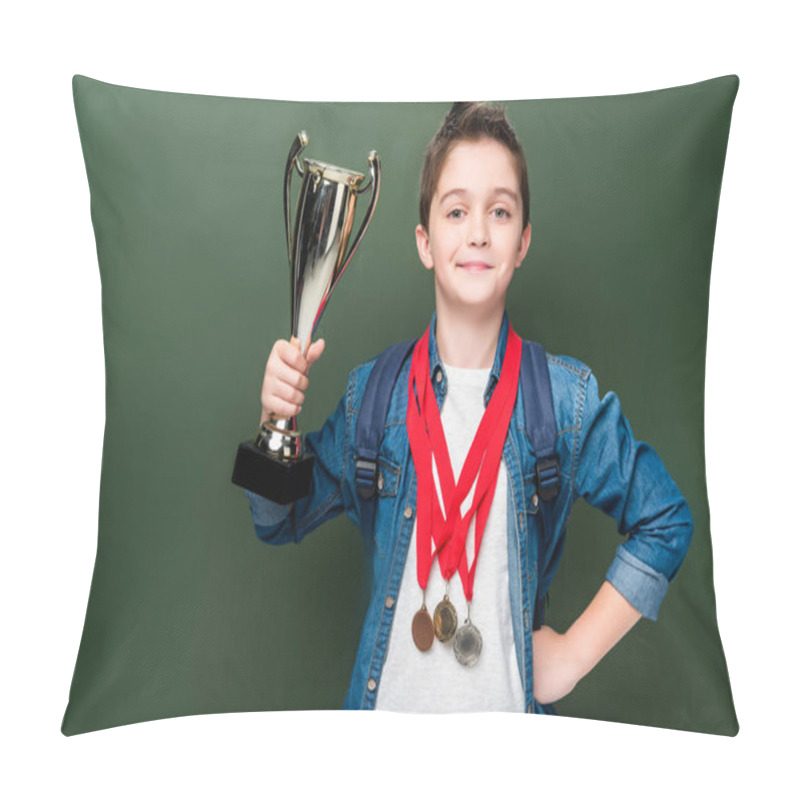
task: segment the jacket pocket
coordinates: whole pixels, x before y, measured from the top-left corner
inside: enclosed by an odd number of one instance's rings
[[[401,468],[397,463],[379,454],[377,466],[376,487],[378,497],[396,497],[400,482]]]
[[[376,487],[376,493],[371,502],[375,504],[375,516],[373,538],[377,558],[382,560],[393,553],[393,543],[396,539],[397,496],[401,489],[401,479],[402,469],[395,461],[380,453],[377,462]]]
[[[538,496],[536,476],[536,472],[532,472],[524,476],[523,480],[525,507],[528,517],[539,515],[540,507],[540,500]]]

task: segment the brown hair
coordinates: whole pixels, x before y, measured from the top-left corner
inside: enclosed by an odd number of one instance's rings
[[[504,107],[495,107],[486,103],[468,102],[456,102],[452,106],[441,126],[428,145],[425,155],[421,174],[419,208],[421,225],[427,229],[432,201],[445,160],[452,148],[460,141],[474,141],[486,138],[498,141],[508,149],[516,167],[523,204],[523,229],[529,221],[530,203],[526,161],[519,139],[507,118]]]

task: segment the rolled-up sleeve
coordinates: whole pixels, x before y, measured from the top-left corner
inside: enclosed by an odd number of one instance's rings
[[[589,372],[577,434],[575,469],[573,473],[573,492],[615,519],[618,531],[629,537],[619,548],[605,578],[645,617],[655,620],[668,587],[686,556],[693,530],[693,521],[688,504],[654,449],[645,442],[637,441],[614,392],[608,392],[600,401],[596,377]]]
[[[290,504],[279,504],[261,496],[249,490],[245,489],[244,491],[249,503],[251,513],[254,524],[263,528],[271,527],[280,523],[289,515],[291,508]]]

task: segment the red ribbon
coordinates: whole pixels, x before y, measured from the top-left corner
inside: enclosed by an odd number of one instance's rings
[[[417,476],[417,576],[422,590],[426,588],[434,556],[438,556],[441,573],[447,582],[458,569],[467,601],[471,601],[478,555],[487,519],[495,491],[502,452],[517,393],[522,346],[521,340],[509,326],[507,345],[499,380],[485,411],[456,484],[430,374],[429,349],[430,327],[415,346],[409,378],[407,420],[407,430]],[[474,558],[471,566],[467,564],[466,541],[471,521],[476,514]],[[432,456],[435,460],[446,514],[442,514],[433,477]],[[461,506],[478,478],[472,504],[465,515],[461,515]]]

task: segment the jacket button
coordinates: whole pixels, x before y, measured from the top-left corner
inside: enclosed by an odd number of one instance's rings
[[[377,482],[377,486],[379,491],[383,490],[384,486],[384,481],[383,474],[379,472]]]
[[[406,519],[411,519],[413,512],[412,508],[410,506],[406,507],[404,511],[404,515]]]
[[[539,500],[538,493],[534,492],[533,496],[532,497],[532,504],[534,509],[537,509],[539,504]]]
[[[367,683],[367,687],[370,692],[374,692],[377,686],[377,684],[375,680],[371,678],[370,678]]]
[[[391,596],[387,596],[385,600],[385,606],[390,609],[393,607],[394,603],[394,598]]]
[[[437,368],[436,372],[436,376],[435,379],[437,383],[441,383],[443,379],[443,375],[441,370]]]

